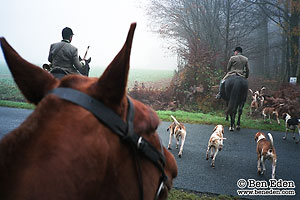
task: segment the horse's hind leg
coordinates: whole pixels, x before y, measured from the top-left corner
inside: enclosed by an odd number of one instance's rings
[[[226,112],[226,119],[224,120],[228,121],[229,119],[228,109]],[[228,107],[228,101],[226,101],[226,107]]]
[[[236,126],[237,130],[240,130],[240,121],[242,113],[242,112],[244,105],[243,103],[239,108],[238,111],[238,115],[237,128]]]
[[[235,119],[236,113],[231,113],[230,116],[230,122],[231,124],[229,128],[229,131],[234,131],[235,125]]]

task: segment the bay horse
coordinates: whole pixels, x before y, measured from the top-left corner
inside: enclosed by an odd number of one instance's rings
[[[177,176],[177,166],[174,156],[162,145],[156,130],[159,124],[159,119],[156,113],[149,107],[127,96],[127,84],[131,47],[136,23],[132,23],[130,27],[125,44],[117,55],[106,69],[100,78],[91,78],[79,75],[68,75],[60,80],[55,78],[48,72],[24,60],[9,44],[4,38],[0,38],[4,56],[16,83],[21,91],[28,101],[36,105],[35,110],[20,126],[2,138],[0,142],[0,200],[14,200],[18,199],[27,200],[75,200],[126,199],[130,200],[139,199],[151,200],[156,199],[166,199],[174,178]]]
[[[243,108],[247,98],[248,90],[248,83],[247,79],[241,76],[237,75],[234,75],[227,78],[224,84],[225,88],[224,86],[225,91],[223,99],[226,101],[227,108],[226,113],[226,120],[228,120],[228,116],[230,116],[230,125],[229,129],[230,131],[234,131],[235,127],[235,118],[238,110],[238,119],[236,125],[236,129],[240,131],[240,121],[242,113]]]

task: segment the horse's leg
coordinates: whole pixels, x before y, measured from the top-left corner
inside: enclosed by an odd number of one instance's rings
[[[228,111],[226,111],[226,119],[224,120],[228,121],[229,120]],[[228,101],[226,101],[226,108],[228,108]]]
[[[237,128],[236,126],[237,130],[240,130],[240,121],[242,113],[242,112],[244,105],[243,103],[240,107],[239,105],[238,115]]]
[[[235,117],[236,113],[231,113],[230,116],[230,124],[229,131],[234,131],[235,125]]]

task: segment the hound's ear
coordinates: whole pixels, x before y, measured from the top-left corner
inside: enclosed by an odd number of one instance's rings
[[[123,47],[104,72],[103,74],[98,81],[97,85],[101,91],[105,96],[105,100],[109,103],[115,105],[119,104],[125,95],[127,83],[129,68],[130,56],[133,38],[134,32],[136,27],[136,23],[132,23],[130,27],[125,44],[124,43]]]
[[[217,128],[217,126],[215,126],[213,130],[213,132],[215,132]]]
[[[52,89],[58,84],[58,80],[53,77],[52,75],[41,68],[30,63],[23,59],[9,44],[4,38],[0,38],[1,44],[5,59],[15,81],[17,85],[27,100],[32,103],[38,104],[40,100],[44,97],[47,92]]]
[[[282,116],[283,119],[285,119],[287,115],[287,113],[283,113]]]

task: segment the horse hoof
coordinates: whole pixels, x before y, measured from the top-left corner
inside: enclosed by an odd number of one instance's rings
[[[229,127],[229,131],[234,131],[234,128],[233,127]]]
[[[236,129],[239,130],[240,130],[240,126],[237,126]]]

